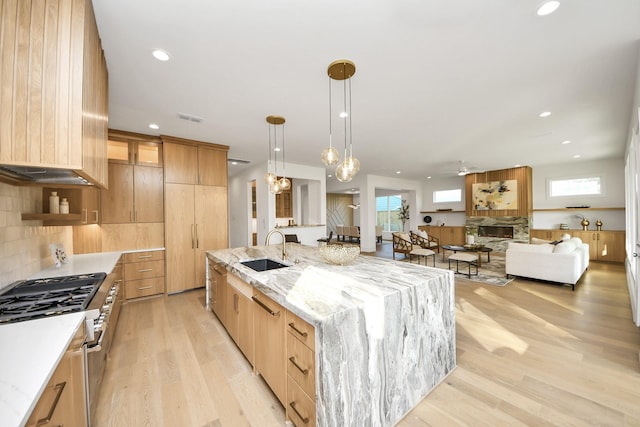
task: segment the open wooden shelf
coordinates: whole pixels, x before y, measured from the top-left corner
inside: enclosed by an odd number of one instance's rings
[[[57,221],[65,221],[74,222],[81,221],[82,217],[81,213],[58,214],[42,213],[22,213],[22,221],[29,220]]]
[[[570,208],[564,207],[566,208],[559,208],[537,209],[533,209],[534,212],[541,212],[564,211],[595,211],[616,210],[625,210],[625,207],[596,207],[582,208],[578,207],[574,208]]]

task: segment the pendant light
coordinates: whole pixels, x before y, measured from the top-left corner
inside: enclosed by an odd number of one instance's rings
[[[324,149],[322,153],[322,159],[323,163],[327,166],[331,166],[337,164],[339,160],[339,153],[332,145],[332,107],[331,84],[331,78],[329,78],[329,147]]]
[[[284,128],[285,118],[281,116],[271,115],[266,117],[266,120],[269,124],[269,146],[268,169],[265,179],[269,186],[270,192],[274,194],[281,194],[282,192],[291,188],[290,180],[283,176],[278,178],[277,169],[277,153],[282,152],[282,158],[283,174],[285,169],[284,150]],[[278,126],[282,126],[282,136],[281,147],[278,147],[277,128]],[[274,172],[272,173],[270,168],[272,147],[271,149],[272,133],[273,131],[273,158]]]
[[[360,169],[360,162],[353,156],[352,137],[351,92],[351,77],[355,74],[356,68],[354,62],[344,59],[333,61],[329,66],[327,72],[330,79],[330,85],[332,80],[343,80],[343,105],[344,109],[341,115],[344,119],[344,161],[340,163],[336,169],[336,176],[339,181],[344,182],[350,182]],[[347,150],[347,140],[349,143],[349,150]]]

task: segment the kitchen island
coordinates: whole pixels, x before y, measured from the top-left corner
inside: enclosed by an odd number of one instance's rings
[[[395,424],[451,372],[456,367],[454,278],[452,272],[413,264],[360,255],[350,266],[327,265],[315,248],[290,243],[287,247],[289,267],[259,272],[242,265],[241,261],[265,258],[281,260],[281,245],[236,248],[207,252],[207,262],[222,266],[261,293],[311,325],[315,330],[315,409],[315,426],[390,426]],[[207,286],[207,302],[214,290]]]

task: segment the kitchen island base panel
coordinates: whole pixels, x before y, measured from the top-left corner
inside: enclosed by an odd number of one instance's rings
[[[455,339],[455,289],[453,272],[445,270],[361,255],[349,266],[337,266],[325,264],[316,249],[299,245],[288,247],[289,267],[258,273],[242,265],[240,261],[266,258],[279,259],[279,245],[229,249],[207,252],[208,261],[223,266],[285,309],[309,324],[315,335],[315,420],[316,426],[391,426],[397,423],[456,367]],[[300,415],[287,406],[287,417],[299,422],[312,414],[300,397],[291,396]],[[287,377],[299,386],[293,377]]]

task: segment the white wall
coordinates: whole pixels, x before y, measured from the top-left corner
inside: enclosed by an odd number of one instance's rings
[[[466,222],[465,205],[465,180],[464,176],[453,176],[453,177],[442,179],[429,179],[424,182],[422,187],[423,195],[422,211],[432,212],[438,209],[450,209],[457,212],[446,212],[426,213],[420,215],[420,225],[428,224],[424,221],[424,217],[428,215],[432,218],[430,225],[464,226]],[[434,191],[454,190],[455,189],[461,189],[461,201],[454,203],[433,203],[433,195]]]
[[[275,209],[275,195],[271,194],[264,179],[267,169],[267,162],[257,165],[229,179],[229,247],[244,247],[252,245],[252,236],[250,232],[254,226],[251,207],[251,181],[256,180],[256,217],[255,224],[258,245],[263,243],[269,231],[276,226]],[[286,163],[286,176],[293,178],[294,188],[294,219],[299,225],[301,220],[301,209],[307,209],[308,220],[316,224],[326,224],[326,189],[325,172],[322,168]],[[296,200],[296,194],[300,195],[300,188],[303,184],[307,186],[308,190],[307,206],[302,205],[300,201]],[[320,228],[316,232],[319,238],[326,236],[326,230]]]
[[[618,158],[594,161],[577,161],[555,165],[540,166],[533,168],[533,209],[550,209],[586,205],[592,208],[603,207],[625,207],[624,158]],[[559,223],[567,223],[570,229],[581,229],[580,220],[576,216],[584,216],[591,222],[589,229],[595,230],[595,223],[597,219],[603,220],[603,230],[624,230],[624,210],[607,210],[599,211],[575,209],[575,211],[541,212],[534,212],[532,228],[559,228]],[[552,178],[556,179],[565,177],[592,176],[597,174],[603,177],[603,194],[599,196],[565,197],[549,198],[547,190],[548,180]]]

